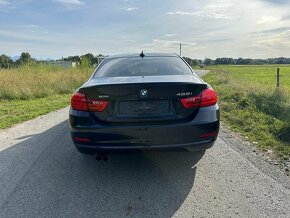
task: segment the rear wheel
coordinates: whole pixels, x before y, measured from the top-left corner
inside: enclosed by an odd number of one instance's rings
[[[77,147],[77,149],[80,153],[88,155],[94,155],[96,152],[92,149],[83,148]]]

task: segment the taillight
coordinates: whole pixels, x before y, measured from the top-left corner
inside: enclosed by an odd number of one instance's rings
[[[72,96],[71,103],[71,107],[76,110],[83,111],[101,112],[104,111],[108,104],[108,101],[101,100],[97,100],[89,99],[87,101],[85,94],[78,92],[77,92]]]
[[[77,92],[72,96],[71,101],[71,107],[76,110],[85,111],[89,110],[88,109],[85,95],[83,93]]]
[[[211,88],[209,88],[204,90],[199,94],[199,95],[191,97],[185,98],[180,99],[184,107],[188,109],[196,107],[204,107],[216,104],[217,102],[217,95],[215,91]]]
[[[199,95],[197,96],[185,98],[180,99],[184,107],[188,109],[195,107],[199,107],[200,105],[201,99],[201,95]]]
[[[100,112],[104,111],[107,106],[108,102],[109,101],[99,100],[89,100],[87,101],[88,103],[88,107],[90,111],[96,112]]]
[[[202,98],[200,107],[204,107],[214,105],[217,103],[218,98],[216,93],[212,88],[208,88],[208,89],[202,91]]]

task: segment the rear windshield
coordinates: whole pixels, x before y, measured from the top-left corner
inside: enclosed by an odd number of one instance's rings
[[[192,72],[188,66],[184,62],[181,58],[177,57],[144,57],[144,60],[140,57],[133,58],[117,58],[104,60],[102,64],[97,70],[94,77],[117,77],[140,76],[148,76],[171,75],[177,75],[192,74]]]

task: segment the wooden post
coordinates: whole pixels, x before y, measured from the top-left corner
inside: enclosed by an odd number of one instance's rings
[[[180,58],[181,56],[181,42],[180,44]]]
[[[277,68],[277,76],[276,83],[276,87],[279,88],[280,82],[280,68]]]

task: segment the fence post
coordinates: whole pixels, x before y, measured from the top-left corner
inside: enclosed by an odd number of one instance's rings
[[[277,68],[277,76],[276,83],[276,87],[279,88],[280,82],[280,68]]]

